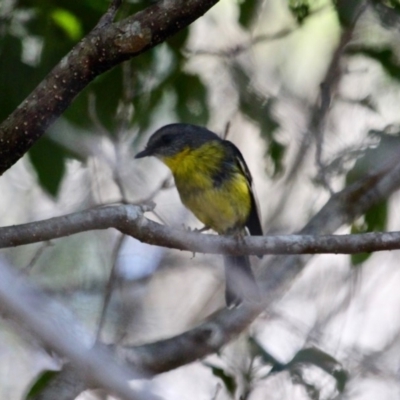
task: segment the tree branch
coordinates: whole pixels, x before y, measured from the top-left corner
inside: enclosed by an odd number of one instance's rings
[[[0,126],[0,175],[18,161],[41,136],[50,125],[66,110],[78,93],[90,83],[97,76],[125,60],[136,56],[150,49],[187,26],[211,8],[219,0],[177,0],[173,1],[159,1],[155,4],[136,14],[116,23],[111,23],[119,6],[119,1],[112,2],[111,7],[94,29],[73,48],[22,103]]]
[[[180,229],[172,228],[159,224],[144,217],[143,212],[149,209],[133,205],[119,205],[92,209],[50,219],[21,225],[0,228],[0,248],[5,248],[55,239],[86,231],[114,228],[143,242],[148,244],[200,253],[237,255],[242,254],[256,255],[273,254],[315,254],[332,253],[350,254],[400,249],[400,232],[379,232],[350,235],[325,235],[317,236],[306,233],[314,231],[312,219],[302,234],[265,236],[261,237],[249,236],[239,240],[229,237],[201,234]],[[373,192],[371,186],[379,181],[382,186],[385,181],[384,177],[371,176],[363,181],[355,184],[341,192],[332,196],[327,204],[318,215],[318,221],[322,218],[332,219],[330,205],[341,208],[341,225],[350,221],[356,215],[361,215],[364,210],[362,199],[369,193],[367,200],[373,195],[375,202],[382,198],[383,193]],[[396,187],[399,183],[397,178],[388,189]],[[326,208],[329,215],[324,216]]]
[[[114,360],[110,353],[103,347],[92,347],[93,340],[81,325],[77,323],[73,315],[61,305],[42,293],[32,285],[27,283],[25,278],[21,277],[11,268],[5,264],[4,260],[0,260],[0,297],[1,309],[8,317],[13,319],[32,333],[47,347],[68,358],[73,369],[66,368],[66,376],[74,381],[74,385],[69,385],[67,392],[61,392],[59,386],[49,385],[49,394],[41,398],[42,400],[56,398],[60,400],[74,398],[82,391],[91,386],[104,388],[126,400],[157,399],[148,392],[132,391],[127,382],[131,376],[144,377],[143,372],[136,369],[124,368]]]
[[[122,0],[112,0],[110,5],[107,11],[101,18],[95,28],[96,29],[101,29],[106,26],[112,23],[115,18],[116,14],[122,3]]]

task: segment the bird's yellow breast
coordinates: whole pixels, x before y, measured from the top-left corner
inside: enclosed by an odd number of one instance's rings
[[[220,234],[225,234],[243,229],[250,212],[251,204],[251,197],[249,184],[239,167],[233,164],[231,160],[227,160],[224,148],[211,142],[193,150],[187,148],[172,157],[163,157],[162,160],[172,171],[179,194],[183,204],[194,213],[200,221]],[[214,178],[218,176],[218,181]]]

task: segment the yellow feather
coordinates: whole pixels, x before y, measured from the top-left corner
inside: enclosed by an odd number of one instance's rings
[[[162,161],[171,169],[183,204],[194,213],[200,221],[220,234],[230,233],[242,229],[250,212],[251,200],[249,184],[246,178],[238,167],[231,177],[225,180],[219,185],[215,185],[213,177],[221,168],[221,164],[224,159],[224,148],[213,141],[193,150],[187,148],[172,157],[163,157]]]

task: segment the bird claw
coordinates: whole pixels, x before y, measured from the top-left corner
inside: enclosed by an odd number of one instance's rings
[[[196,228],[186,227],[183,223],[182,225],[184,230],[186,230],[190,232],[197,233],[201,233],[210,229],[209,227],[205,226],[199,229],[200,228]]]
[[[197,228],[194,229],[194,232],[201,233],[209,230],[211,229],[207,226],[203,226],[203,227],[199,229]]]
[[[156,206],[156,203],[154,201],[150,200],[149,201],[143,202],[140,206],[142,210],[142,212],[150,212],[154,210]]]

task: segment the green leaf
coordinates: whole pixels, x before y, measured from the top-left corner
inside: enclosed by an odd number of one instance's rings
[[[296,375],[301,376],[299,368],[303,364],[311,364],[323,370],[335,378],[336,382],[336,386],[339,392],[343,392],[346,383],[348,378],[348,374],[337,360],[329,354],[317,348],[313,347],[302,349],[296,353],[292,360],[286,364],[283,364],[279,362],[260,345],[253,337],[249,339],[253,356],[261,356],[261,359],[267,364],[273,366],[269,374],[285,371],[289,371],[294,376]],[[307,390],[312,389],[312,385],[306,388]],[[305,385],[304,381],[300,382]]]
[[[383,0],[382,3],[391,8],[393,8],[397,10],[400,10],[400,1],[398,0]]]
[[[36,69],[22,62],[22,43],[20,39],[10,35],[5,35],[0,41],[0,85],[1,89],[0,102],[0,120],[3,121],[23,100],[28,93],[33,90],[37,83],[34,78]]]
[[[342,26],[346,28],[353,26],[357,19],[363,7],[365,2],[362,0],[335,0],[334,3],[338,15],[339,21]]]
[[[53,196],[56,196],[65,171],[65,159],[68,153],[65,149],[48,138],[44,136],[31,148],[28,154],[35,170],[36,170],[40,184],[47,192]]]
[[[358,253],[356,254],[352,254],[350,258],[351,258],[351,263],[353,267],[357,267],[360,266],[370,258],[371,254],[372,253]]]
[[[289,3],[289,8],[293,15],[297,21],[297,22],[301,24],[309,15],[310,13],[310,5],[308,0],[290,0]]]
[[[228,392],[233,396],[234,396],[237,386],[235,378],[227,373],[221,368],[217,367],[212,364],[207,362],[203,362],[204,365],[210,368],[214,376],[220,378],[223,382]]]
[[[51,17],[56,24],[66,33],[69,38],[75,41],[82,37],[83,31],[81,24],[78,18],[72,13],[65,9],[57,8],[51,12]]]
[[[342,393],[344,392],[345,386],[347,382],[349,377],[347,371],[343,369],[336,369],[338,370],[333,370],[331,374],[335,379],[336,381],[336,387],[339,392]]]
[[[239,23],[243,26],[247,28],[251,25],[257,13],[259,2],[258,0],[244,0],[240,3],[239,8],[240,12],[239,17]]]
[[[369,209],[365,214],[365,220],[367,231],[382,231],[386,228],[388,212],[387,207],[387,201],[383,201],[378,203]]]
[[[30,400],[38,397],[41,393],[49,384],[54,377],[60,373],[60,371],[54,371],[46,370],[48,371],[43,371],[33,383],[27,394],[24,398],[26,399],[24,400]]]
[[[343,368],[340,362],[333,357],[329,354],[315,347],[308,348],[303,349],[296,353],[295,357],[292,360],[287,366],[291,368],[296,368],[300,364],[311,364],[318,367],[329,374],[335,378],[337,390],[342,393],[348,380],[348,374]]]
[[[283,171],[284,170],[283,165],[283,155],[284,157],[286,147],[280,143],[273,139],[270,143],[269,149],[269,153],[272,160],[274,164],[274,171],[273,176],[276,177],[280,175]]]
[[[383,201],[373,206],[364,214],[364,218],[363,223],[357,221],[351,225],[351,234],[356,234],[377,231],[384,231],[386,227],[387,221],[388,210],[387,209],[387,201]],[[360,253],[356,254],[351,254],[351,261],[353,266],[359,265],[366,261],[371,255],[373,253]]]
[[[183,54],[182,49],[184,49],[184,47],[189,36],[189,29],[183,29],[166,40],[166,43],[168,43],[170,49],[175,52],[176,56],[184,60],[186,59]]]
[[[358,253],[350,255],[350,259],[351,263],[353,267],[356,267],[362,265],[371,255],[371,253]],[[350,233],[353,234],[365,233],[366,231],[367,230],[358,223],[356,222],[352,224]]]

